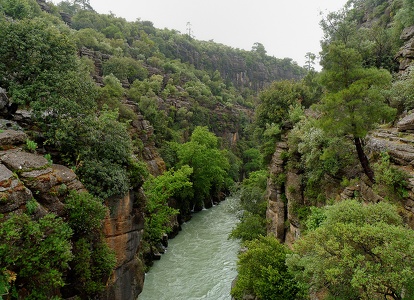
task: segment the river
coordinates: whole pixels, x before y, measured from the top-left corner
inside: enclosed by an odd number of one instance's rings
[[[231,283],[237,274],[236,267],[237,255],[239,248],[239,241],[229,240],[228,235],[237,222],[236,211],[238,204],[238,198],[229,197],[224,201],[210,209],[208,209],[194,214],[190,221],[182,225],[182,231],[173,239],[169,240],[169,245],[166,253],[162,256],[160,261],[156,261],[154,265],[146,275],[143,292],[139,295],[138,300],[196,300],[200,299],[213,300],[227,300],[231,299],[230,293]]]

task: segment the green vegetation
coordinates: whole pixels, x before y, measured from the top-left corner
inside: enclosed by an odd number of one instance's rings
[[[231,238],[241,239],[243,241],[249,241],[266,235],[266,210],[267,204],[265,198],[265,193],[268,175],[268,171],[263,170],[259,171],[256,171],[249,174],[249,178],[244,179],[240,191],[240,203],[243,210],[242,214],[240,217],[240,221],[232,231],[230,235]]]
[[[324,212],[326,217],[316,229],[310,231],[294,244],[294,254],[287,259],[288,266],[295,272],[295,279],[307,283],[313,292],[324,291],[328,293],[332,299],[382,299],[386,297],[392,299],[409,299],[413,298],[414,262],[412,255],[414,240],[414,231],[403,226],[402,220],[395,207],[384,202],[376,204],[364,205],[353,200],[348,200],[326,208]]]
[[[236,283],[231,292],[232,296],[236,299],[244,299],[243,295],[255,295],[258,299],[269,300],[278,299],[282,300],[289,299],[298,299],[300,290],[292,275],[291,275],[285,262],[287,256],[290,252],[286,246],[281,244],[273,237],[262,237],[245,243],[247,250],[239,254],[238,269],[238,277]]]
[[[331,43],[329,47],[322,63],[324,70],[321,75],[322,84],[326,87],[327,92],[321,102],[316,108],[321,112],[320,124],[323,129],[333,135],[352,135],[358,156],[365,173],[372,182],[375,181],[373,172],[363,149],[361,139],[365,137],[369,130],[373,129],[380,121],[391,121],[395,115],[395,110],[388,106],[381,91],[390,87],[391,81],[391,75],[385,70],[381,70],[373,68],[363,68],[360,56],[357,51],[341,43]]]
[[[369,131],[394,120],[395,115],[414,108],[413,73],[410,68],[404,74],[394,75],[399,66],[394,58],[401,44],[399,37],[403,28],[414,24],[413,10],[414,1],[350,0],[342,10],[327,14],[320,23],[324,33],[321,56],[323,72],[314,71],[315,53],[306,53],[306,67],[302,68],[290,60],[267,56],[265,46],[256,42],[250,51],[236,49],[212,42],[200,41],[172,30],[155,28],[149,20],[129,22],[112,14],[104,15],[96,13],[87,1],[64,1],[56,5],[49,3],[49,13],[43,11],[35,0],[0,0],[0,87],[6,90],[13,108],[32,110],[34,120],[29,129],[36,139],[26,141],[26,150],[42,152],[49,163],[65,164],[73,169],[89,192],[72,193],[65,184],[56,192],[66,206],[62,218],[49,214],[41,218],[37,195],[25,204],[23,212],[7,214],[0,219],[0,294],[8,298],[47,299],[58,295],[91,299],[98,297],[117,261],[102,235],[102,221],[110,213],[103,200],[144,192],[145,197],[137,197],[136,207],[144,213],[146,243],[152,247],[166,234],[170,233],[179,218],[210,205],[231,191],[235,181],[240,181],[241,209],[240,222],[230,236],[244,241],[247,250],[239,255],[239,278],[232,292],[237,300],[250,293],[260,299],[306,299],[309,293],[328,299],[407,299],[414,298],[413,233],[404,227],[395,207],[385,202],[363,206],[354,200],[324,207],[347,186],[353,197],[360,198],[356,186],[363,171],[376,193],[399,206],[409,193],[408,174],[393,165],[388,154],[366,156],[363,142]],[[273,237],[266,237],[266,185],[271,180],[280,188],[280,199],[287,218],[295,217],[302,235],[290,251]],[[278,174],[270,176],[266,170],[278,144],[281,148]],[[287,171],[297,175],[297,185],[291,185]],[[61,10],[72,18],[66,25],[60,16]],[[289,203],[288,194],[295,194],[301,201]],[[246,80],[239,80],[240,67],[246,75]],[[158,150],[163,159],[152,156]],[[154,178],[148,169],[155,173],[164,172]],[[286,221],[286,233],[292,223]]]
[[[27,299],[43,299],[52,298],[55,294],[55,290],[64,286],[65,283],[63,275],[69,269],[69,263],[73,258],[71,247],[70,239],[73,233],[71,229],[62,219],[50,214],[36,221],[32,220],[27,214],[14,214],[6,220],[2,218],[2,224],[0,228],[0,239],[2,242],[0,246],[0,263],[1,267],[0,280],[0,291],[2,295],[9,293],[15,298],[22,291],[21,286],[25,287],[27,295],[21,295]]]
[[[145,219],[145,232],[149,241],[154,242],[161,240],[163,234],[169,233],[172,229],[173,217],[179,213],[179,210],[173,208],[168,205],[168,200],[173,197],[181,201],[187,201],[192,198],[193,194],[192,188],[193,184],[189,179],[193,172],[193,169],[187,165],[186,165],[175,171],[172,169],[157,177],[152,177],[144,183],[143,187],[147,198],[147,204],[146,208],[148,213]]]

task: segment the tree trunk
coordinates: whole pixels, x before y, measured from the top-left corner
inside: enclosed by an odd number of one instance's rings
[[[364,171],[364,172],[372,183],[375,183],[374,173],[370,166],[369,161],[365,154],[362,146],[361,139],[357,137],[354,137],[354,144],[355,144],[359,160]]]

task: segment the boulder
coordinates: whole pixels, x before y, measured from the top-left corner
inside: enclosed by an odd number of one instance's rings
[[[403,40],[407,41],[408,40],[414,37],[414,25],[409,27],[408,27],[403,30],[400,36],[400,39]]]
[[[27,135],[22,131],[12,130],[3,130],[5,131],[0,131],[0,146],[13,145],[19,145],[24,144],[27,139]]]
[[[414,130],[414,113],[411,112],[411,113],[406,116],[400,120],[397,124],[398,131],[402,132],[407,131]]]
[[[0,214],[9,213],[14,211],[22,207],[26,202],[30,200],[33,196],[30,190],[26,188],[23,184],[15,175],[15,174],[4,165],[0,163]]]
[[[48,167],[48,161],[42,156],[32,153],[25,152],[20,149],[9,151],[4,151],[0,152],[0,161],[5,165],[11,170],[15,172],[22,172],[42,169]]]

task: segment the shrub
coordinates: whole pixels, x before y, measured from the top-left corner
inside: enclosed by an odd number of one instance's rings
[[[68,222],[72,229],[78,234],[83,234],[96,231],[100,229],[104,218],[107,212],[107,208],[102,204],[100,200],[95,197],[87,192],[81,192],[71,191],[69,195],[66,199],[66,205],[65,207],[68,213]]]
[[[63,273],[67,271],[72,257],[70,238],[72,235],[72,231],[68,225],[64,223],[62,219],[55,216],[56,215],[49,214],[37,221],[33,221],[25,214],[13,214],[6,220],[1,220],[0,231],[0,264],[2,267],[0,270],[0,288],[3,284],[3,293],[4,291],[4,281],[9,284],[9,291],[16,291],[16,287],[21,290],[25,289],[27,293],[26,299],[50,299],[55,293],[56,289],[62,287],[65,283],[63,277]]]
[[[239,254],[238,269],[238,277],[235,285],[231,291],[232,296],[238,300],[244,299],[243,296],[248,295],[253,295],[262,300],[281,300],[296,299],[299,289],[296,284],[285,263],[286,255],[290,252],[287,247],[279,243],[276,238],[269,236],[260,238],[244,243],[248,250]]]

